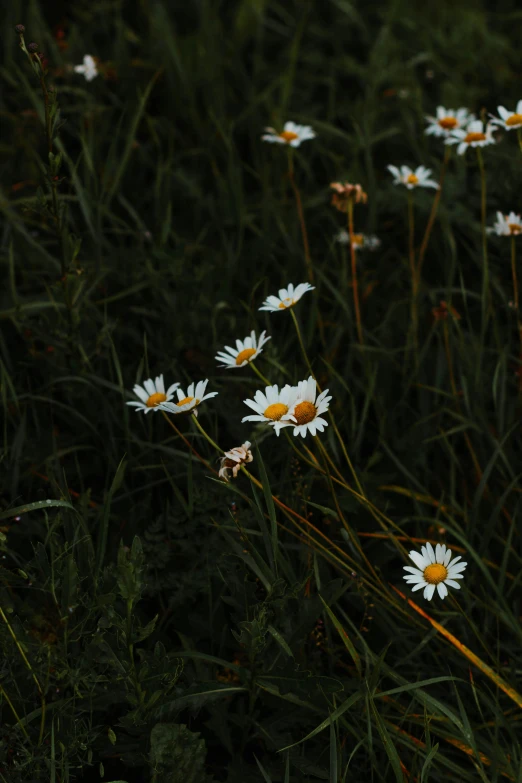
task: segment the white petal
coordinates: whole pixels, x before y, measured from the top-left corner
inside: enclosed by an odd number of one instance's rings
[[[413,550],[409,552],[409,556],[418,568],[423,571],[429,563],[429,560],[427,560],[419,553]]]
[[[433,584],[428,584],[425,589],[423,595],[423,597],[427,600],[431,600],[433,596],[435,589],[435,585]]]
[[[457,589],[460,589],[460,585],[456,581],[447,578],[445,581],[445,584]]]
[[[437,586],[437,590],[439,595],[441,599],[443,599],[447,596],[448,592],[447,588],[444,583],[445,582],[440,582]]]

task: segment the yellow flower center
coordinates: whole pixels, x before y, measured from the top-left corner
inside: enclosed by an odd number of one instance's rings
[[[519,224],[513,223],[509,223],[508,226],[512,235],[514,235],[522,233],[522,226]]]
[[[486,136],[484,133],[480,132],[469,132],[464,139],[464,142],[469,143],[475,142],[482,141],[486,140]]]
[[[158,392],[151,395],[146,402],[146,406],[149,408],[155,407],[158,404],[167,400],[167,396],[163,393]]]
[[[419,180],[417,176],[416,175],[412,173],[407,177],[406,182],[409,184],[415,185],[418,184]]]
[[[516,113],[512,115],[505,121],[506,125],[511,126],[522,124],[522,114],[518,114]]]
[[[354,244],[358,246],[362,246],[364,243],[364,235],[362,234],[354,234],[352,237],[353,241],[353,245]]]
[[[279,134],[280,139],[281,137],[285,142],[289,143],[294,140],[298,138],[298,134],[294,132],[290,131],[284,131]]]
[[[282,403],[273,403],[266,408],[264,412],[264,416],[274,421],[279,421],[283,415],[285,415],[288,411],[288,406]]]
[[[285,298],[287,299],[283,299],[279,305],[279,309],[286,309],[290,307],[294,304],[294,300],[291,298]]]
[[[183,399],[176,403],[178,405],[176,406],[182,406],[193,401],[195,399],[194,398],[189,396]],[[197,405],[199,401],[197,399],[196,401],[196,405]]]
[[[448,572],[445,566],[436,562],[435,564],[431,564],[424,569],[424,577],[426,581],[430,584],[436,585],[445,580],[448,574]]]
[[[252,356],[256,353],[256,349],[252,348],[247,348],[242,351],[237,355],[236,360],[236,365],[240,366],[244,361],[249,361]]]
[[[454,128],[458,125],[458,120],[452,116],[448,116],[443,118],[438,121],[439,126],[446,130],[450,130]]]
[[[316,406],[312,403],[308,401],[303,401],[297,405],[293,413],[298,425],[305,424],[311,422],[316,416],[317,411]]]

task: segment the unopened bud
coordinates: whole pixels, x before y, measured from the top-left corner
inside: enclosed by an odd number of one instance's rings
[[[15,32],[19,34],[23,34],[25,31],[25,26],[22,24],[17,24],[15,27]]]
[[[32,54],[38,52],[39,47],[37,43],[33,42],[30,42],[27,47],[28,51]]]

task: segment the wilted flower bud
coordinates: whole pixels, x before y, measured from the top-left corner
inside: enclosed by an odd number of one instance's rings
[[[236,447],[227,452],[225,452],[223,457],[220,458],[221,466],[218,476],[228,482],[230,472],[235,479],[240,468],[242,465],[253,461],[253,456],[250,447],[251,443],[247,441],[241,445],[243,446]]]
[[[15,32],[19,34],[23,34],[25,31],[25,26],[22,24],[17,24],[15,27]]]
[[[367,203],[367,195],[363,190],[360,184],[353,185],[349,183],[334,182],[329,185],[335,191],[332,196],[332,205],[342,212],[346,212],[350,201],[353,203]]]
[[[27,49],[31,54],[38,52],[39,46],[37,43],[33,42],[32,42],[28,44]]]

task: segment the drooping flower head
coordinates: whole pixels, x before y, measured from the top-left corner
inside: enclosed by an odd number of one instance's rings
[[[250,449],[251,443],[247,441],[240,446],[234,448],[229,451],[224,452],[224,456],[220,458],[221,466],[218,476],[228,482],[230,472],[235,479],[242,465],[253,461],[253,456]]]
[[[328,388],[317,396],[317,384],[312,375],[307,380],[303,380],[298,383],[296,400],[289,408],[288,412],[282,417],[282,422],[289,421],[294,427],[293,432],[294,436],[300,435],[304,438],[309,431],[313,437],[319,432],[323,432],[328,422],[320,416],[327,411],[332,397],[328,395]]]
[[[179,383],[173,383],[166,391],[164,386],[163,373],[154,379],[150,379],[143,381],[143,386],[136,384],[133,389],[134,394],[138,397],[140,401],[132,401],[125,403],[130,406],[136,407],[137,411],[142,411],[146,414],[152,410],[158,410],[158,406],[163,402],[169,401],[173,398],[175,390],[179,387]]]
[[[295,148],[299,147],[302,142],[308,140],[315,138],[316,134],[310,126],[298,125],[291,121],[285,123],[283,131],[279,132],[271,127],[264,128],[267,133],[262,136],[262,140],[272,143],[283,144]]]
[[[301,283],[294,288],[294,284],[289,284],[287,289],[283,288],[278,291],[278,298],[274,295],[269,295],[259,310],[275,312],[293,307],[305,293],[315,288],[308,283]]]
[[[491,123],[484,124],[481,120],[473,120],[464,128],[460,128],[453,131],[445,140],[445,144],[453,145],[457,143],[457,153],[460,155],[464,154],[469,147],[483,147],[497,142],[493,135],[493,127]]]
[[[250,335],[243,340],[236,340],[236,349],[229,346],[225,346],[225,351],[218,352],[215,358],[219,362],[224,362],[218,366],[229,369],[240,368],[255,360],[262,351],[265,343],[271,338],[265,336],[266,332],[262,332],[258,341],[253,330]]]
[[[522,220],[520,214],[516,214],[512,211],[508,215],[504,215],[498,210],[496,214],[497,220],[492,228],[488,229],[489,233],[494,232],[499,236],[519,236],[522,232]]]
[[[388,164],[387,168],[394,177],[394,184],[399,185],[403,185],[409,190],[419,187],[431,187],[439,190],[439,184],[430,178],[431,170],[423,166],[419,166],[414,170],[405,165],[398,167]]]
[[[169,413],[178,414],[186,412],[190,412],[197,416],[198,414],[197,408],[203,401],[218,395],[217,391],[205,394],[206,387],[208,383],[208,379],[203,381],[199,381],[196,385],[192,383],[188,386],[186,395],[181,389],[177,389],[176,393],[178,398],[178,403],[166,402],[160,403],[159,408]]]
[[[360,184],[343,183],[339,182],[334,182],[329,184],[333,191],[331,203],[336,209],[343,212],[347,212],[349,203],[367,203],[367,195]]]
[[[441,599],[448,595],[447,585],[460,590],[459,582],[455,581],[463,578],[463,572],[467,566],[467,562],[458,562],[463,558],[459,556],[451,560],[452,551],[442,544],[437,544],[434,550],[430,542],[421,548],[421,553],[410,551],[409,556],[418,568],[405,566],[404,570],[408,572],[404,577],[407,583],[413,585],[412,592],[424,588],[423,597],[430,601],[436,589]]]
[[[256,413],[243,417],[242,422],[250,421],[267,423],[273,427],[277,435],[283,427],[292,425],[291,421],[286,420],[285,416],[293,405],[297,397],[298,389],[287,384],[280,391],[278,385],[269,386],[265,387],[265,391],[258,390],[255,394],[253,400],[248,399],[243,402]]]
[[[442,106],[438,106],[436,110],[436,116],[426,116],[425,119],[429,124],[425,131],[425,135],[434,135],[438,137],[448,137],[454,130],[465,127],[470,122],[475,120],[475,115],[471,114],[466,108],[460,108],[455,110],[446,108]]]
[[[78,65],[74,66],[74,71],[77,73],[83,74],[86,80],[90,82],[98,75],[98,71],[97,67],[96,62],[92,56],[87,54],[83,59],[83,64]]]
[[[491,124],[502,127],[506,130],[510,130],[517,129],[522,127],[522,100],[519,100],[513,113],[502,106],[498,106],[497,108],[500,118],[493,117]]]

